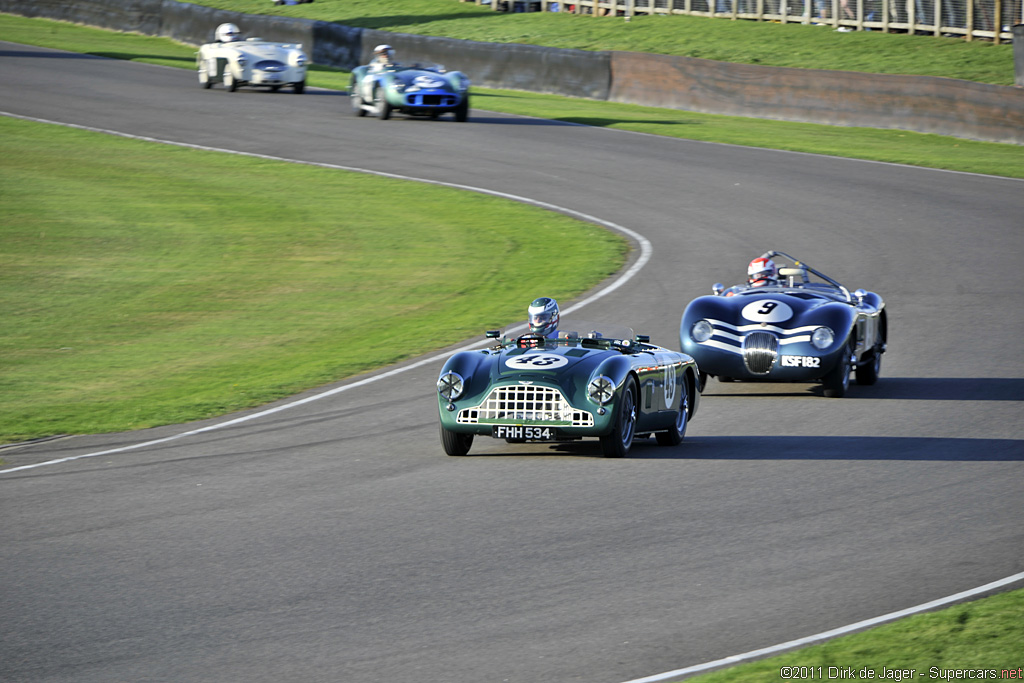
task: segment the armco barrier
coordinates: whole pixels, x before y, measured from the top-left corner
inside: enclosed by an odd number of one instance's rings
[[[159,35],[163,9],[163,0],[0,0],[0,11],[30,17],[39,17],[71,22],[109,29],[136,32],[148,35]]]
[[[248,15],[170,0],[0,0],[0,12],[55,19],[112,29],[164,36],[195,45],[209,41],[218,23],[235,22],[246,33],[271,40],[303,43],[315,63],[347,69],[368,61],[373,45],[386,42],[398,49],[400,60],[437,62],[466,73],[475,85],[557,94],[702,112],[826,124],[897,129],[1024,145],[1024,88],[1002,87],[952,79],[763,67],[642,53],[580,51],[532,46],[488,43],[390,33],[310,20],[267,15]]]
[[[474,84],[485,87],[515,89],[603,100],[608,99],[611,82],[611,53],[563,49],[524,45],[480,42],[391,33],[367,29],[363,31],[363,50],[361,63],[368,63],[374,45],[385,43],[392,45],[398,52],[398,61],[409,60],[438,63],[465,73]]]

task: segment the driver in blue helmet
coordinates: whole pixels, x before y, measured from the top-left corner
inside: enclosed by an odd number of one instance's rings
[[[552,339],[557,338],[558,334],[559,314],[559,308],[557,303],[554,299],[547,297],[541,297],[534,300],[528,307],[528,323],[530,333]]]

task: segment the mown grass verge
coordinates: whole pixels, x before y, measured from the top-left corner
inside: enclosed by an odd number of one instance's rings
[[[951,137],[894,130],[829,126],[715,115],[524,92],[474,88],[472,105],[476,108],[685,139],[805,152],[1011,177],[1024,178],[1024,148],[1016,145],[979,142]],[[118,56],[148,63],[194,69],[194,48],[169,40],[88,28],[65,23],[0,14],[0,39],[106,56]],[[348,86],[348,72],[315,66],[308,79],[311,86],[343,90]]]
[[[1024,673],[1024,590],[1015,590],[933,612],[916,615],[868,630],[782,655],[738,665],[685,680],[694,683],[778,683],[785,680],[800,681],[885,681],[1020,680]]]
[[[0,310],[5,311],[0,339],[0,443],[58,434],[118,431],[193,420],[239,410],[424,353],[523,318],[528,302],[541,294],[568,300],[619,269],[629,248],[620,237],[563,215],[476,193],[340,171],[152,144],[50,125],[0,117],[0,150],[4,179],[0,202]]]

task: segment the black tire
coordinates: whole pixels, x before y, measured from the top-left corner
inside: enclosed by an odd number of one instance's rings
[[[698,393],[703,393],[706,387],[709,376],[708,373],[702,372],[698,372]]]
[[[465,122],[468,120],[469,108],[469,96],[468,93],[454,110],[454,117],[457,122]]]
[[[849,386],[850,381],[851,363],[850,359],[852,351],[850,344],[847,344],[834,367],[823,377],[822,381],[824,388],[824,396],[831,398],[841,398],[845,396]]]
[[[447,455],[452,456],[463,456],[467,455],[471,447],[475,435],[458,433],[447,429],[441,425],[440,430],[441,443]]]
[[[393,108],[387,100],[382,88],[377,88],[374,93],[374,102],[377,109],[377,115],[379,119],[384,120],[390,119]]]
[[[303,81],[297,82],[293,84],[293,90],[294,94],[303,94],[305,90],[306,83],[304,79]]]
[[[873,385],[878,381],[880,373],[882,350],[884,342],[881,332],[879,331],[875,344],[868,356],[861,364],[857,365],[855,372],[855,378],[858,385],[868,386]]]
[[[353,110],[353,114],[359,117],[366,117],[367,112],[363,105],[363,101],[361,97],[358,93],[358,85],[354,78],[350,83],[349,88],[349,92],[350,104]]]
[[[855,377],[857,385],[868,386],[875,384],[878,380],[880,372],[881,356],[877,348],[870,353],[870,358],[855,368]]]
[[[232,73],[226,68],[223,75],[223,83],[226,89],[230,92],[236,92],[238,85]]]
[[[632,445],[635,433],[637,404],[636,400],[637,394],[634,381],[630,379],[626,383],[619,401],[614,421],[614,426],[611,433],[600,438],[604,456],[611,458],[621,458],[626,457]]]
[[[659,432],[655,434],[657,442],[661,446],[678,446],[684,439],[688,423],[689,413],[689,390],[687,381],[683,381],[679,386],[681,391],[683,392],[680,398],[680,408],[677,414],[676,422],[673,429],[667,432]]]
[[[197,68],[198,78],[200,86],[205,89],[210,89],[212,86],[212,82],[206,69],[204,63],[200,63]]]

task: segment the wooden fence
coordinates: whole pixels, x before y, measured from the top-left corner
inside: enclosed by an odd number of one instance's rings
[[[626,17],[651,14],[675,14],[720,18],[825,25],[837,30],[857,31],[909,32],[939,36],[963,36],[966,40],[983,39],[998,43],[1012,40],[1012,25],[1024,23],[1024,8],[1021,0],[575,0],[571,2],[557,0],[460,0],[490,7],[496,11],[528,12],[533,11],[561,11],[600,17],[613,16]]]

